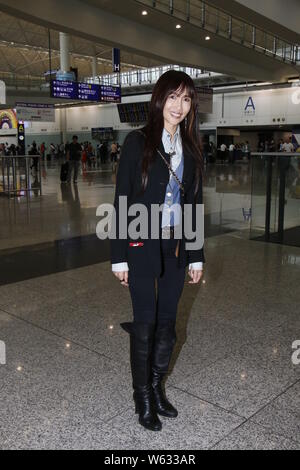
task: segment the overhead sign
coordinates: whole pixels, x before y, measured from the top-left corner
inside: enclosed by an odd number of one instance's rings
[[[113,48],[113,73],[120,73],[121,71],[121,58],[120,53],[121,55],[120,49],[116,48]]]
[[[16,103],[16,111],[18,120],[26,121],[31,122],[55,122],[55,109],[54,105],[47,104],[25,103]]]
[[[70,99],[74,100],[78,99],[78,84],[75,82],[52,80],[51,83],[51,96],[57,98],[66,99]]]
[[[98,85],[86,83],[78,83],[78,96],[79,100],[88,101],[100,101],[100,94],[101,96],[100,86]]]
[[[121,88],[114,86],[99,85],[86,83],[74,82],[66,82],[55,80],[51,81],[51,96],[55,98],[76,100],[83,101],[88,101],[108,103],[110,102],[117,103],[121,103]]]
[[[121,101],[121,87],[112,86],[100,85],[100,101],[103,102],[109,102],[120,103]]]
[[[212,114],[213,112],[213,89],[206,87],[196,87],[197,91],[198,99],[199,112],[205,114]]]

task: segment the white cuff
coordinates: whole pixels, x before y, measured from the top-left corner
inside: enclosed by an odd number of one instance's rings
[[[196,262],[198,263],[193,263],[189,265],[189,271],[193,270],[198,271],[198,270],[203,271],[203,262]]]
[[[123,262],[123,263],[112,264],[112,271],[115,272],[124,272],[129,271],[128,263],[127,262]]]

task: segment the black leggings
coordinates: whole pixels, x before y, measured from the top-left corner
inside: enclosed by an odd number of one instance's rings
[[[181,297],[184,286],[185,276],[185,268],[178,268],[178,261],[175,255],[177,240],[162,240],[161,245],[163,264],[163,272],[161,277],[157,278],[157,296],[156,291],[155,277],[150,277],[136,276],[129,271],[129,286],[133,309],[134,321],[141,323],[154,323],[162,321],[176,321],[177,309],[179,301]]]

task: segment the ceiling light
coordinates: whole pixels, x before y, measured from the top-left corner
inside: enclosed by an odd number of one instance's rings
[[[149,15],[148,14],[148,13],[145,9],[143,12],[142,10],[142,15],[145,16]]]
[[[177,24],[176,27],[176,29],[180,29],[183,27],[179,24]]]
[[[210,36],[206,36],[205,39],[207,41],[211,40],[211,37]]]

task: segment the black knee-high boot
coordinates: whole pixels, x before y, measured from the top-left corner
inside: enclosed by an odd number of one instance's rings
[[[165,321],[158,324],[156,329],[153,347],[152,362],[152,386],[154,394],[155,404],[157,413],[168,418],[175,418],[178,416],[178,412],[168,400],[164,389],[163,382],[164,377],[167,375],[171,357],[176,340],[175,322],[171,322]]]
[[[135,323],[124,323],[120,326],[130,334],[130,345],[131,367],[134,392],[133,396],[136,408],[136,413],[139,414],[139,423],[147,429],[153,431],[159,431],[163,428],[159,419],[155,408],[154,395],[151,383],[151,357],[154,337],[155,325],[133,322]]]

